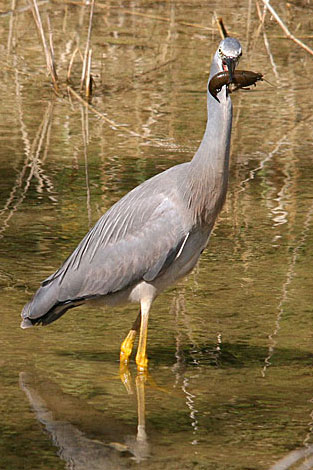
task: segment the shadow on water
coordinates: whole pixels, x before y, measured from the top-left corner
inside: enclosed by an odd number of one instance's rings
[[[193,344],[185,345],[179,352],[179,357],[174,347],[162,347],[162,345],[155,348],[153,345],[149,346],[149,356],[151,356],[149,363],[149,368],[152,369],[159,366],[170,365],[174,367],[217,367],[225,369],[230,368],[245,368],[263,366],[268,354],[268,348],[246,344],[239,344],[225,342],[220,346],[210,343],[195,349]],[[298,364],[302,366],[310,366],[313,361],[313,352],[289,348],[276,348],[272,360],[271,366],[279,367]],[[111,363],[115,361],[117,354],[104,351],[86,351],[78,349],[74,351],[64,350],[60,350],[55,353],[57,356],[71,358],[78,361],[98,362]]]

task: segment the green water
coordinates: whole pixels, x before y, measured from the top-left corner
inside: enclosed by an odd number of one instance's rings
[[[62,97],[56,97],[52,91],[34,21],[27,2],[17,1],[17,13],[0,15],[1,54],[0,121],[0,274],[2,325],[0,332],[1,363],[0,388],[0,469],[110,469],[129,468],[152,469],[267,469],[296,449],[300,454],[291,468],[312,468],[313,385],[312,304],[313,201],[311,56],[285,38],[276,23],[266,16],[266,38],[259,26],[254,4],[239,1],[233,9],[229,2],[149,2],[136,0],[127,2],[102,2],[96,3],[91,43],[93,48],[92,71],[95,82],[93,104],[114,126],[85,108],[62,87]],[[233,94],[234,116],[228,198],[209,245],[194,273],[155,300],[149,323],[148,355],[150,376],[145,383],[136,380],[136,368],[131,360],[128,391],[119,377],[119,346],[137,314],[136,304],[112,309],[76,308],[47,328],[20,330],[20,311],[41,282],[63,262],[97,218],[125,193],[149,177],[173,165],[191,159],[200,141],[205,126],[207,70],[220,38],[212,22],[214,10],[223,18],[229,31],[243,43],[243,57],[239,68],[262,72],[273,86],[263,82],[254,89]],[[63,83],[74,48],[78,47],[84,52],[88,23],[88,6],[46,2],[40,6],[43,17],[48,10],[53,31],[57,71]],[[310,5],[280,4],[278,12],[294,32],[311,46]],[[138,405],[145,405],[146,440],[137,441]],[[77,90],[82,65],[77,54],[72,71],[72,84]],[[0,12],[5,13],[15,5],[1,1]]]

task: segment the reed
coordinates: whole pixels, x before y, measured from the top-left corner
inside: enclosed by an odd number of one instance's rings
[[[227,32],[227,30],[224,24],[222,17],[218,17],[216,13],[214,13],[214,16],[217,27],[219,32],[222,39],[224,39],[229,36]]]
[[[265,6],[269,11],[284,32],[287,38],[291,39],[294,42],[305,50],[310,54],[313,55],[313,50],[299,39],[291,33],[287,27],[281,19],[274,8],[270,5],[269,0],[262,0],[262,1]]]
[[[32,10],[33,16],[42,42],[48,73],[50,74],[54,90],[58,96],[59,95],[60,89],[60,82],[57,74],[54,51],[53,32],[48,12],[46,16],[47,33],[45,34],[44,25],[38,6],[37,0],[28,0]],[[91,73],[92,56],[91,39],[93,16],[94,12],[95,0],[91,0],[90,9],[88,30],[85,51],[83,57],[78,47],[72,53],[67,72],[66,82],[70,80],[72,69],[77,52],[79,52],[82,60],[82,71],[80,85],[80,92],[84,92],[87,99],[91,98],[93,86],[93,79]]]
[[[47,69],[51,76],[52,81],[54,90],[57,94],[59,93],[58,80],[54,58],[53,37],[49,17],[47,14],[47,21],[49,36],[49,43],[47,42],[40,13],[38,7],[37,0],[32,0],[32,3],[30,4],[36,25],[40,35],[43,46],[46,61]]]
[[[83,62],[81,81],[80,91],[85,90],[85,97],[90,98],[92,90],[91,64],[92,51],[90,47],[92,28],[95,0],[92,0],[90,6],[89,24],[86,44]]]

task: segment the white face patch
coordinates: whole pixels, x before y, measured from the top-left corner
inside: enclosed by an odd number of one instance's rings
[[[221,41],[219,47],[217,51],[217,59],[218,69],[224,72],[228,72],[228,68],[227,63],[233,63],[233,70],[238,65],[239,59],[242,54],[242,49],[240,44],[237,40],[233,38],[228,37]]]
[[[223,59],[227,58],[231,58],[235,60],[237,60],[241,57],[242,53],[242,49],[240,44],[236,39],[228,37],[221,41],[220,46],[219,44],[218,54],[219,58],[223,61]]]

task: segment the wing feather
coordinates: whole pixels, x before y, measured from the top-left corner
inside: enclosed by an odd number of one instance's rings
[[[175,189],[155,193],[151,187],[145,188],[141,186],[129,193],[102,216],[58,271],[44,281],[42,285],[47,285],[52,282],[59,284],[58,302],[93,296],[101,296],[119,291],[141,280],[152,281],[168,267],[179,253],[188,235],[189,227],[182,209],[180,199],[175,197]],[[135,191],[141,187],[140,193]]]

